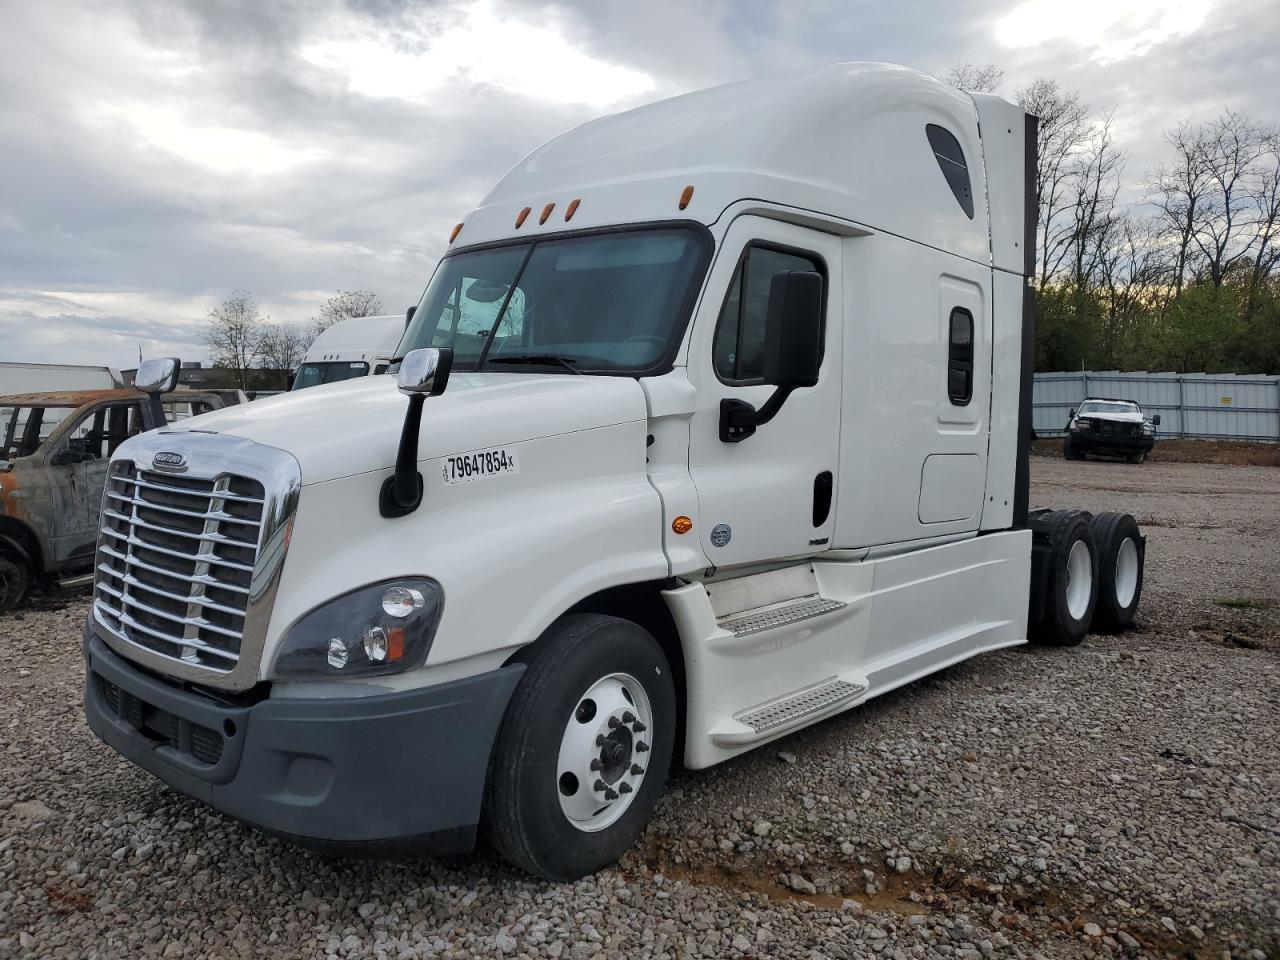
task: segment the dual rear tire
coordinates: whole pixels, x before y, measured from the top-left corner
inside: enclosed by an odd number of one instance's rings
[[[1105,513],[1095,516],[1083,511],[1056,511],[1036,515],[1029,520],[1043,593],[1039,616],[1029,623],[1029,636],[1034,642],[1065,646],[1078,646],[1090,631],[1115,633],[1133,626],[1143,585],[1144,540],[1134,519],[1129,514]]]

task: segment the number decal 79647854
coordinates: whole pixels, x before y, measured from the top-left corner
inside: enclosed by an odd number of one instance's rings
[[[520,472],[514,448],[493,448],[489,449],[448,456],[442,460],[442,480],[447,485],[468,482],[483,478]]]

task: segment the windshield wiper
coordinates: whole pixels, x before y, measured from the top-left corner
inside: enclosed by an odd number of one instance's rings
[[[503,363],[516,364],[559,365],[573,373],[579,374],[583,372],[577,368],[575,361],[566,357],[548,354],[512,354],[506,355],[490,356],[486,358],[485,363],[496,364]]]

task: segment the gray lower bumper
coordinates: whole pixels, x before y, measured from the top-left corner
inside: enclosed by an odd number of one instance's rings
[[[524,665],[518,665],[416,691],[337,699],[269,699],[234,706],[160,680],[113,653],[89,626],[86,630],[87,677],[85,706],[89,727],[114,749],[170,786],[249,824],[313,846],[354,855],[388,855],[465,852],[473,846],[491,747],[500,721]]]

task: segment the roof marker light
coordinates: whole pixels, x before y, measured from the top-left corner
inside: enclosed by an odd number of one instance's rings
[[[463,226],[463,223],[459,222],[452,229],[449,238],[449,243],[451,244],[455,241]]]
[[[694,191],[693,185],[686,185],[680,196],[679,205],[679,209],[683,210],[687,208],[692,199]]]
[[[539,225],[545,224],[552,212],[555,206],[554,202],[550,202],[545,205],[539,217]]]
[[[524,223],[531,211],[531,207],[524,207],[518,214],[515,220],[515,226],[518,230]]]
[[[565,211],[564,219],[567,223],[571,219],[578,209],[580,203],[580,199],[576,198],[571,201]]]

